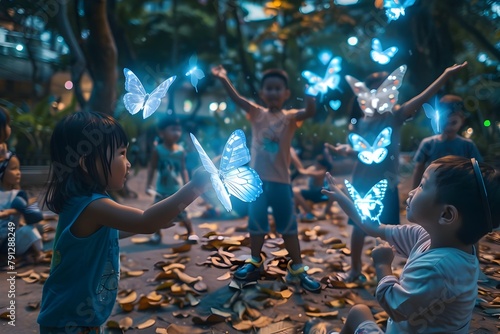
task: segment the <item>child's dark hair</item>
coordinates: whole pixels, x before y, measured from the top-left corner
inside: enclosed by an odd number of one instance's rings
[[[265,71],[264,71],[262,75],[261,83],[261,87],[263,87],[265,80],[272,77],[276,77],[282,79],[284,82],[286,88],[288,88],[288,75],[284,70],[278,69],[269,69]]]
[[[116,149],[128,145],[128,139],[121,125],[111,116],[95,112],[82,111],[66,116],[56,125],[50,141],[51,161],[51,173],[45,197],[45,202],[48,208],[54,212],[60,213],[68,199],[77,196],[88,196],[96,192],[105,192],[111,170],[111,163]],[[105,177],[102,182],[98,172],[97,164],[99,163]],[[85,165],[86,171],[82,168],[81,164]]]
[[[176,126],[180,126],[181,124],[180,120],[177,117],[169,115],[165,115],[167,116],[160,116],[158,120],[157,121],[157,129],[159,130],[163,130],[169,126],[175,125]]]
[[[437,186],[436,201],[439,203],[452,205],[456,207],[462,218],[462,225],[458,232],[457,238],[465,244],[473,244],[479,241],[481,237],[490,232],[491,229],[498,228],[500,220],[500,185],[500,173],[495,171],[494,167],[483,163],[479,164],[486,191],[491,217],[491,222],[492,226],[489,226],[487,215],[485,211],[485,206],[482,202],[483,195],[485,190],[479,182],[474,170],[473,162],[469,159],[463,157],[453,156],[446,156],[432,162],[436,167],[435,172],[436,188]]]
[[[0,143],[6,141],[7,137],[6,131],[5,130],[8,124],[9,125],[10,123],[10,115],[8,111],[9,110],[3,109],[5,108],[0,107]]]
[[[445,112],[448,116],[454,114],[459,114],[460,116],[464,116],[464,103],[462,98],[456,95],[449,94],[442,96],[439,102],[439,109],[441,112]]]
[[[316,162],[322,166],[326,168],[327,171],[331,171],[333,166],[331,164],[328,160],[324,155],[321,154],[316,157]]]

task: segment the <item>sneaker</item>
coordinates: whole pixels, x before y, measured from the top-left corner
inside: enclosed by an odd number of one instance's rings
[[[303,288],[311,292],[318,293],[321,291],[321,284],[308,275],[306,272],[309,268],[303,265],[298,270],[293,270],[291,266],[292,261],[289,261],[287,268],[288,268],[288,272],[286,278],[287,283],[294,284],[300,284]]]
[[[300,221],[303,222],[313,222],[317,221],[317,218],[311,213],[307,213],[305,214],[301,214],[300,217]]]
[[[248,259],[247,259],[245,264],[239,268],[234,272],[234,278],[241,280],[250,281],[255,281],[259,279],[261,274],[261,266],[263,262],[264,261],[259,262],[255,262],[252,258]]]
[[[199,237],[195,234],[191,235],[189,235],[187,239],[187,243],[191,244],[195,244],[198,243]]]
[[[160,232],[155,232],[149,239],[149,243],[152,244],[156,245],[161,243],[161,241],[162,237]]]

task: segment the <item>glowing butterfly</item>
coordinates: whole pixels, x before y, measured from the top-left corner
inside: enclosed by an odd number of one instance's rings
[[[358,155],[359,160],[364,163],[369,165],[373,163],[381,163],[387,156],[388,152],[389,151],[385,148],[391,144],[391,139],[392,129],[389,127],[385,127],[376,138],[372,146],[362,137],[357,134],[353,133],[349,134],[349,139],[353,148],[353,150],[359,152]]]
[[[384,179],[373,186],[363,198],[362,198],[358,192],[348,180],[345,180],[345,184],[350,195],[353,201],[358,213],[363,221],[369,219],[372,221],[376,221],[380,224],[379,218],[382,212],[384,207],[383,202],[388,184],[388,180]]]
[[[189,65],[190,69],[186,74],[186,76],[190,76],[191,83],[194,88],[195,88],[196,92],[198,92],[197,87],[198,81],[203,78],[205,77],[205,75],[203,71],[197,67],[197,57],[196,55],[192,55],[189,60]]]
[[[405,14],[405,9],[410,6],[415,5],[414,4],[416,0],[384,0],[384,2],[383,6],[386,10],[385,12],[389,22],[393,20],[397,20],[400,16],[404,16]]]
[[[335,109],[335,111],[339,109],[341,105],[341,101],[339,100],[331,100],[329,101],[329,105],[334,111]]]
[[[303,71],[302,75],[312,86],[308,87],[306,93],[315,96],[319,94],[319,93],[324,94],[328,92],[328,88],[333,90],[337,88],[340,81],[340,75],[336,74],[341,71],[341,64],[342,58],[338,57],[334,57],[330,62],[328,66],[324,77],[322,78],[316,74],[309,71]]]
[[[442,119],[444,115],[440,115],[440,111],[437,109],[435,109],[430,105],[426,103],[421,107],[423,107],[425,114],[431,121],[431,125],[433,130],[435,134],[437,134],[441,133],[442,129],[441,130]]]
[[[227,211],[231,211],[232,207],[229,195],[235,196],[245,202],[253,202],[262,192],[262,182],[256,171],[247,166],[242,166],[250,162],[250,154],[246,144],[246,139],[243,130],[236,130],[230,136],[224,148],[221,159],[219,171],[215,166],[206,153],[194,135],[190,134],[193,143],[200,156],[204,168],[210,173],[211,181],[217,196]]]
[[[150,94],[146,93],[145,89],[140,81],[137,77],[131,70],[124,68],[124,74],[126,79],[125,84],[125,89],[128,93],[124,94],[123,101],[126,109],[133,115],[137,113],[141,110],[143,110],[143,118],[145,119],[153,114],[161,104],[161,100],[166,94],[171,85],[177,76],[173,76],[164,81]]]
[[[386,112],[392,112],[393,107],[397,101],[399,93],[398,88],[400,87],[407,68],[406,65],[402,65],[390,74],[382,84],[376,89],[369,90],[366,86],[364,82],[361,82],[355,78],[348,75],[345,76],[346,80],[349,84],[353,91],[357,96],[357,100],[360,107],[366,116],[373,116],[375,112],[382,114]]]
[[[382,46],[380,40],[376,38],[372,38],[372,49],[370,53],[372,60],[382,65],[388,64],[393,56],[398,52],[398,48],[394,46],[389,48],[385,50],[382,49]]]

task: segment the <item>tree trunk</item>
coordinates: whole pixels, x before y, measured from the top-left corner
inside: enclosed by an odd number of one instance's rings
[[[88,57],[87,60],[91,73],[93,81],[93,89],[86,109],[90,111],[96,111],[108,114],[113,115],[116,101],[117,61],[117,53],[115,43],[107,19],[106,0],[85,0],[85,14],[89,30],[89,36],[87,42]]]
[[[80,83],[82,76],[86,68],[86,63],[84,55],[79,44],[68,19],[67,1],[61,1],[59,9],[56,13],[56,19],[58,31],[64,39],[70,51],[72,58],[71,75],[71,79],[73,83],[76,98],[82,109],[85,108],[87,102],[84,98]]]

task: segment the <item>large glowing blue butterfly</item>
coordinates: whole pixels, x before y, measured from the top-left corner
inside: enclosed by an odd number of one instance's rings
[[[376,138],[372,146],[362,137],[357,134],[353,133],[349,134],[349,139],[352,145],[353,150],[357,151],[359,160],[365,164],[380,163],[385,159],[388,153],[386,147],[391,144],[391,139],[392,129],[389,127],[385,127]]]
[[[424,108],[425,114],[431,121],[431,125],[433,130],[435,134],[438,134],[442,132],[442,128],[441,127],[443,118],[447,116],[441,115],[439,110],[434,108],[430,105],[426,103],[421,106]]]
[[[255,170],[247,166],[242,166],[250,162],[250,154],[246,144],[246,139],[243,130],[236,130],[230,136],[224,148],[221,158],[219,171],[215,166],[206,153],[194,135],[190,134],[195,147],[198,152],[204,168],[210,173],[211,181],[217,196],[227,211],[231,211],[232,207],[229,195],[235,196],[245,202],[253,202],[262,192],[262,182],[259,176]]]
[[[400,16],[404,16],[405,14],[405,9],[410,6],[415,5],[414,4],[416,0],[384,0],[384,2],[383,6],[386,10],[385,12],[389,22],[392,20],[397,20]]]
[[[150,94],[146,93],[145,89],[140,81],[137,77],[131,70],[124,68],[124,74],[126,79],[125,84],[125,89],[128,93],[124,94],[123,101],[126,109],[133,115],[137,113],[141,110],[143,110],[143,118],[145,119],[153,114],[161,104],[161,100],[166,94],[169,88],[177,76],[173,76],[164,81]]]
[[[348,180],[345,180],[345,184],[350,195],[353,201],[358,213],[363,221],[369,219],[372,221],[376,221],[380,223],[379,218],[383,211],[384,207],[383,202],[388,184],[387,179],[383,179],[373,186],[364,197],[361,197],[357,190],[354,187]]]
[[[194,88],[195,88],[196,92],[198,92],[197,85],[199,80],[205,77],[205,75],[203,71],[197,67],[197,57],[196,55],[192,55],[189,60],[189,70],[186,74],[186,76],[190,76],[191,83]]]
[[[389,48],[385,50],[383,50],[380,40],[376,38],[372,38],[372,50],[370,51],[370,55],[373,61],[374,61],[382,65],[388,64],[393,56],[398,52],[398,48],[395,46]]]
[[[348,75],[345,77],[353,91],[357,96],[357,100],[360,107],[366,116],[373,116],[375,112],[382,114],[386,112],[392,112],[392,109],[397,101],[399,93],[398,88],[400,87],[407,68],[406,65],[402,65],[392,72],[380,86],[376,89],[369,90],[366,86],[364,82],[361,82],[355,78]]]
[[[306,70],[302,72],[302,76],[308,81],[311,86],[307,88],[306,92],[307,94],[315,96],[319,94],[326,94],[329,89],[333,90],[337,88],[340,81],[340,75],[336,73],[341,72],[341,66],[342,58],[338,57],[334,57],[330,62],[328,66],[324,77],[323,78],[314,73]]]

